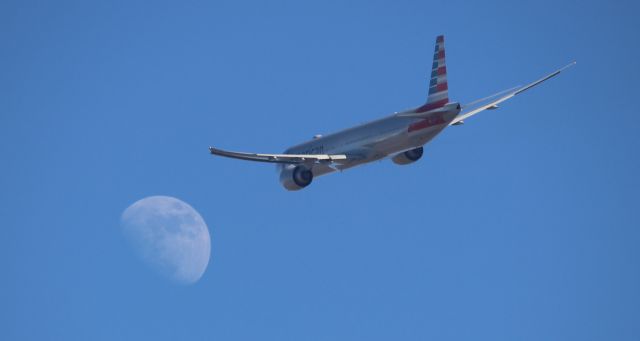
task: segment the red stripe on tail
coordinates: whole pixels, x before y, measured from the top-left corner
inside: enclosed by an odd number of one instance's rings
[[[426,104],[416,109],[415,112],[418,113],[426,112],[431,110],[443,107],[444,105],[448,103],[448,98],[446,98],[439,100],[440,101],[426,103]]]
[[[448,86],[447,83],[440,83],[442,84],[437,84],[436,87],[436,92],[438,92],[448,90]]]

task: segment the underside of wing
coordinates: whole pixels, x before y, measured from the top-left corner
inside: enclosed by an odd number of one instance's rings
[[[348,158],[343,154],[337,154],[333,155],[327,154],[269,154],[249,153],[228,151],[211,147],[209,147],[210,153],[214,155],[252,161],[274,163],[291,164],[336,163],[346,162]]]
[[[457,125],[463,123],[464,120],[485,110],[489,110],[498,108],[498,104],[508,100],[517,95],[540,84],[545,81],[557,75],[568,67],[575,65],[575,62],[574,62],[541,78],[533,82],[521,87],[518,87],[506,90],[492,96],[486,97],[478,101],[472,102],[473,104],[491,99],[489,102],[478,107],[468,110],[463,110],[449,125]],[[469,103],[466,107],[470,107]]]

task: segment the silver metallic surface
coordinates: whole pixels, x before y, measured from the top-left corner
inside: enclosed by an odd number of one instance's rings
[[[443,131],[448,126],[464,124],[464,120],[486,110],[494,110],[499,108],[499,104],[554,77],[567,68],[575,64],[574,62],[525,86],[508,89],[462,106],[455,102],[449,102],[444,49],[444,36],[437,36],[428,99],[422,106],[325,136],[318,134],[308,141],[289,148],[281,154],[267,154],[236,152],[209,147],[211,154],[232,158],[261,162],[276,163],[282,185],[288,190],[298,190],[306,187],[312,182],[313,178],[334,172],[341,171],[388,157],[395,163],[402,165],[416,162],[423,154],[423,146]]]

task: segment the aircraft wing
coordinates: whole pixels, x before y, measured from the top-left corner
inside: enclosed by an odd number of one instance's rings
[[[347,161],[347,156],[343,154],[329,155],[331,154],[267,154],[249,153],[228,151],[211,147],[209,147],[211,154],[232,158],[252,161],[289,164],[320,164],[324,163],[328,164],[335,163],[339,163]]]
[[[561,68],[531,83],[524,86],[510,89],[507,90],[486,98],[484,99],[493,98],[506,92],[507,94],[493,100],[486,104],[466,112],[461,112],[449,125],[461,124],[464,120],[485,110],[489,110],[498,108],[498,104],[508,100],[517,95],[540,84],[545,81],[557,75],[567,68],[576,64],[576,62],[572,62],[572,63]]]

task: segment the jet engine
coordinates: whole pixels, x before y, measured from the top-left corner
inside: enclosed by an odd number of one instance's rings
[[[283,186],[288,190],[292,191],[301,189],[307,186],[312,182],[313,178],[313,172],[308,168],[304,166],[287,165],[282,168],[280,175],[280,181]]]
[[[415,148],[396,155],[392,158],[392,161],[396,164],[400,165],[404,165],[415,162],[421,158],[423,154],[423,147],[421,146],[422,147]]]

